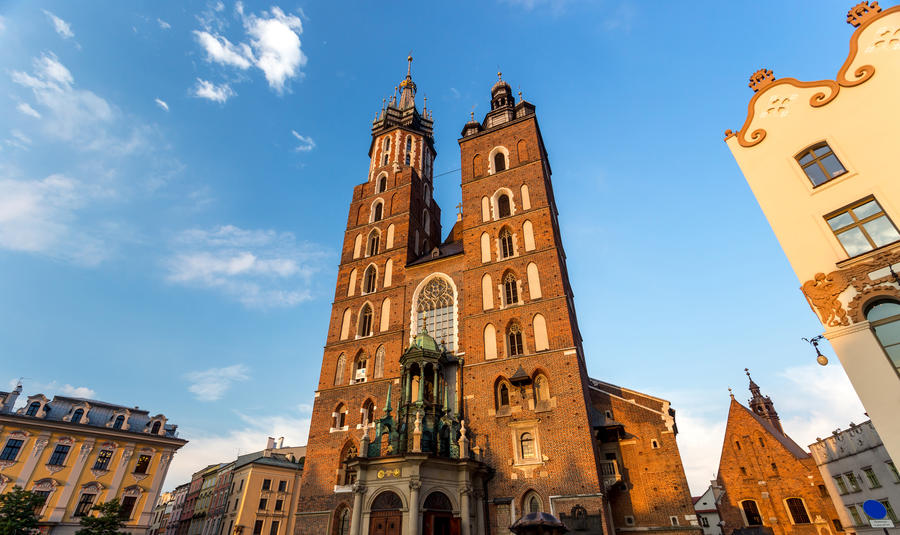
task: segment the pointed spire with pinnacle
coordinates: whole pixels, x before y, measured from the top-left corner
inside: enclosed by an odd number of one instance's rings
[[[750,375],[749,369],[745,367],[745,372],[749,380],[749,389],[752,396],[749,402],[749,406],[752,411],[759,416],[767,420],[779,433],[784,434],[779,417],[774,407],[774,404],[769,396],[762,396],[759,385],[755,383]]]
[[[411,66],[413,58],[410,54],[407,59],[408,61],[408,70],[405,78],[399,85],[401,92],[399,104],[399,109],[404,110],[410,108],[415,107],[415,98],[416,86],[411,77]]]

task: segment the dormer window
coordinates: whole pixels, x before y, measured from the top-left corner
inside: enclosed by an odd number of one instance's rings
[[[84,414],[84,410],[80,408],[76,409],[72,416],[70,420],[73,423],[80,423],[82,418]]]
[[[832,150],[827,143],[822,142],[805,149],[795,157],[801,167],[815,188],[816,187],[847,172]]]
[[[41,407],[41,403],[36,401],[31,403],[26,411],[25,416],[37,416],[38,412]]]
[[[120,415],[116,417],[112,427],[113,427],[113,429],[121,430],[124,424],[125,420],[125,419],[124,415]]]

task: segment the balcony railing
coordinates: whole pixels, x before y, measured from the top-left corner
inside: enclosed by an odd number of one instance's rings
[[[600,461],[600,471],[603,481],[606,486],[611,486],[621,481],[622,477],[618,467],[617,461],[613,460],[606,460],[604,461]]]

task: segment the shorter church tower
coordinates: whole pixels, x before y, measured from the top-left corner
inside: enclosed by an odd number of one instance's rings
[[[748,376],[751,395],[748,408],[742,405],[731,395],[729,412],[717,479],[717,485],[725,492],[719,504],[719,513],[724,523],[723,530],[725,535],[746,535],[762,533],[766,527],[776,535],[835,535],[843,530],[814,459],[784,432],[771,397],[761,395],[760,387],[750,377],[749,370],[744,369]]]

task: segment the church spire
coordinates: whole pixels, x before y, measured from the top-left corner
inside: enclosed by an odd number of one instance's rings
[[[407,59],[408,61],[408,69],[405,79],[400,84],[401,94],[399,104],[399,109],[402,110],[415,107],[415,98],[416,86],[411,77],[411,71],[412,57],[410,54]]]
[[[774,407],[774,404],[769,396],[762,396],[759,386],[753,381],[748,368],[745,368],[745,372],[748,377],[749,383],[749,388],[752,397],[749,401],[750,409],[759,416],[766,419],[779,433],[784,434],[779,417]]]

